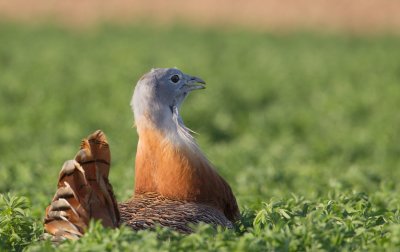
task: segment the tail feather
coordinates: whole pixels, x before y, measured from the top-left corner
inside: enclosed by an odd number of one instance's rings
[[[58,241],[60,237],[70,239],[76,239],[83,235],[86,229],[90,219],[100,219],[103,225],[109,227],[117,227],[120,219],[117,203],[111,185],[108,180],[108,176],[110,167],[110,154],[108,144],[105,135],[99,130],[82,141],[81,148],[75,157],[75,160],[70,160],[65,162],[59,174],[58,188],[52,201],[51,205],[46,208],[45,227],[46,232],[52,234]]]

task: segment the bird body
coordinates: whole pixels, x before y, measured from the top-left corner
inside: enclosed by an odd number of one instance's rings
[[[135,165],[135,185],[134,196],[127,202],[116,205],[111,185],[108,181],[108,176],[110,160],[108,145],[103,133],[99,131],[89,136],[89,140],[85,140],[73,163],[69,169],[69,183],[65,183],[65,176],[60,173],[58,189],[51,205],[46,211],[45,227],[46,231],[52,234],[70,238],[65,233],[78,237],[83,233],[89,218],[101,219],[106,226],[118,226],[121,221],[135,229],[149,228],[157,224],[169,227],[185,233],[191,230],[188,224],[193,223],[204,222],[227,227],[232,227],[232,222],[238,218],[239,212],[236,200],[229,185],[216,171],[212,165],[201,151],[179,114],[179,108],[190,91],[203,89],[205,83],[202,79],[184,74],[177,69],[169,69],[153,69],[142,77],[136,85],[131,103],[134,114],[136,127],[139,137]],[[64,200],[75,202],[68,208],[69,214],[59,213],[65,210],[59,207],[53,202]],[[64,199],[61,191],[71,187],[70,183],[74,184],[70,198]],[[66,229],[67,224],[77,227],[76,229]],[[77,188],[84,188],[84,192],[80,193]]]

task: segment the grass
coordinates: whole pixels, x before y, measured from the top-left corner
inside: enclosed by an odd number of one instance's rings
[[[119,202],[132,195],[134,172],[133,166],[137,138],[129,105],[134,85],[141,75],[152,67],[177,67],[185,72],[202,77],[209,83],[205,91],[192,94],[184,104],[182,113],[186,124],[200,134],[197,138],[202,149],[232,186],[242,211],[242,219],[233,230],[214,230],[207,226],[199,226],[195,235],[183,236],[167,230],[133,232],[127,228],[108,230],[95,223],[79,242],[66,242],[56,248],[67,251],[118,250],[155,250],[176,251],[199,250],[275,250],[280,251],[317,250],[386,250],[400,247],[399,183],[400,149],[400,37],[392,35],[361,36],[320,34],[303,32],[288,34],[259,33],[241,30],[224,31],[192,29],[188,27],[158,28],[147,26],[118,26],[106,25],[88,30],[74,31],[45,25],[33,27],[2,23],[0,27],[0,181],[0,248],[4,250],[54,250],[48,242],[38,242],[44,210],[55,192],[57,175],[63,162],[73,157],[83,137],[100,128],[108,135],[113,159],[110,179]]]

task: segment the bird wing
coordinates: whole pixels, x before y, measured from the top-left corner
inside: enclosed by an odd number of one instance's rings
[[[111,158],[108,144],[105,136],[103,132],[99,130],[92,134],[86,139],[82,140],[81,147],[74,160],[70,160],[65,162],[59,174],[58,187],[51,204],[46,208],[45,227],[46,232],[58,238],[76,239],[83,235],[91,218],[92,219],[101,220],[103,225],[107,227],[117,227],[120,219],[119,211],[112,187],[108,179]]]
[[[225,215],[230,221],[234,222],[238,220],[240,216],[240,212],[237,203],[236,199],[229,184],[221,177],[220,177],[223,185],[221,190],[223,194],[222,208]]]

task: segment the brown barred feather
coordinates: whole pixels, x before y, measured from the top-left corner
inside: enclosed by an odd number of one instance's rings
[[[71,239],[79,238],[84,233],[91,218],[102,220],[103,225],[109,227],[118,227],[120,220],[119,211],[111,185],[108,180],[110,158],[110,154],[107,141],[105,136],[101,131],[97,131],[81,142],[81,147],[74,160],[66,161],[61,170],[59,175],[58,188],[50,206],[46,208],[45,227],[46,232],[52,234],[56,240],[60,237]]]
[[[191,233],[192,230],[189,224],[194,224],[202,222],[226,227],[229,228],[233,228],[232,224],[222,212],[215,208],[205,204],[170,199],[162,196],[156,193],[142,193],[144,194],[139,194],[127,202],[119,204],[121,215],[121,222],[137,230],[152,228],[157,224],[162,226],[171,228],[182,233]]]

